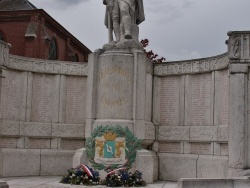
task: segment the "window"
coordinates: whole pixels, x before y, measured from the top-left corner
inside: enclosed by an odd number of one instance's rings
[[[58,51],[57,47],[57,43],[55,38],[52,38],[51,43],[50,41],[49,54],[49,59],[52,60],[57,60],[58,56],[57,51]]]
[[[0,40],[5,41],[4,38],[4,36],[2,32],[0,32]]]

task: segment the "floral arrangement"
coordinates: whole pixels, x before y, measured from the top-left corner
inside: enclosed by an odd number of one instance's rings
[[[154,63],[161,63],[166,60],[164,57],[158,58],[158,54],[155,54],[152,50],[148,51],[146,49],[147,46],[149,46],[149,40],[147,39],[143,39],[142,41],[141,39],[141,44],[142,44],[144,48],[144,52],[147,56],[148,60],[149,59]]]
[[[99,172],[95,171],[93,171],[93,169],[88,167],[87,165],[80,165],[76,168],[72,168],[69,170],[68,171],[67,175],[64,176],[60,182],[60,183],[69,184],[80,185],[80,184],[89,186],[94,185],[99,185],[100,183],[100,181]]]
[[[146,182],[144,181],[142,177],[142,173],[141,172],[137,170],[133,173],[129,172],[125,169],[119,169],[111,171],[107,175],[105,181],[106,186],[111,187],[144,187],[146,186]]]
[[[105,180],[101,180],[99,176],[99,172],[95,171],[94,172],[92,168],[90,168],[86,165],[80,165],[76,168],[69,169],[67,175],[63,177],[60,183],[68,184],[81,185],[91,186],[100,185],[105,185],[109,187],[145,187],[147,183],[143,180],[141,172],[137,170],[133,173],[127,171],[125,167],[122,167],[114,170],[108,167],[105,170],[107,173]]]

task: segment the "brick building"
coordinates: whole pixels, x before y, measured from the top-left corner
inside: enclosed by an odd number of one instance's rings
[[[92,52],[47,13],[43,9],[38,9],[27,0],[0,0],[0,39],[6,42],[11,44],[10,53],[16,55],[34,58],[57,60],[65,61],[86,62],[88,58],[88,54]]]

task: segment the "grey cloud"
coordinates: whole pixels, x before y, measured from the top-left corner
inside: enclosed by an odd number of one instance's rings
[[[149,1],[144,1],[145,6],[146,8],[149,12],[149,14],[155,14],[155,13],[160,16],[158,16],[156,21],[162,21],[163,18],[165,23],[166,22],[172,21],[183,16],[184,15],[184,11],[192,6],[195,2],[192,0],[151,0]],[[153,4],[154,6],[151,5]]]
[[[75,6],[82,3],[88,2],[90,0],[53,0],[53,4],[54,3],[60,6],[65,7],[71,6]]]
[[[83,3],[86,3],[90,1],[91,0],[43,0],[42,2],[37,0],[29,0],[36,5],[37,5],[38,8],[42,8],[40,7],[39,6],[40,4],[44,6],[41,7],[44,9],[52,9],[56,10],[59,9],[63,10],[74,7],[75,6],[77,6]]]

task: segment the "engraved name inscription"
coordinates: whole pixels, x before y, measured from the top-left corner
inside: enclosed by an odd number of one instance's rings
[[[26,147],[32,149],[50,149],[51,142],[50,139],[42,139],[30,138],[32,139],[27,139],[26,143]]]
[[[221,71],[220,78],[221,84],[219,90],[220,88],[220,99],[219,104],[220,102],[219,111],[219,123],[222,125],[227,125],[229,122],[228,123],[229,106],[229,74],[227,70],[223,70],[225,71]]]
[[[74,150],[82,148],[84,145],[84,140],[70,139],[62,139],[61,142],[61,149],[70,150]]]
[[[159,152],[164,153],[180,153],[181,151],[181,143],[169,143],[161,142],[159,145]]]
[[[34,76],[33,81],[33,87],[32,106],[32,119],[33,121],[44,122],[50,122],[53,115],[52,113],[53,109],[53,88],[55,88],[55,80],[53,75],[43,75],[38,74]]]
[[[76,77],[68,76],[66,79],[66,91],[67,89],[66,96],[66,123],[85,123],[85,118],[86,98],[87,82],[86,78],[82,77]]]
[[[197,75],[192,76],[192,107],[191,105],[192,113],[192,125],[210,125],[210,121],[211,97],[211,80],[212,82],[211,74],[207,73],[209,74]]]
[[[172,76],[174,77],[170,77],[162,78],[161,81],[161,86],[160,105],[160,119],[162,124],[173,125],[178,125],[179,121],[179,105],[180,99],[179,101],[180,91],[180,77]]]
[[[22,108],[22,98],[24,94],[24,79],[22,76],[22,74],[16,71],[6,71],[6,77],[3,81],[2,90],[3,94],[2,95],[2,112],[3,116],[5,119],[14,120],[20,120],[22,112],[21,106]]]
[[[212,154],[211,151],[212,153],[211,144],[209,143],[192,143],[191,146],[191,153],[194,154],[202,154],[207,155]]]
[[[16,148],[17,146],[17,139],[15,138],[0,138],[0,148]]]

